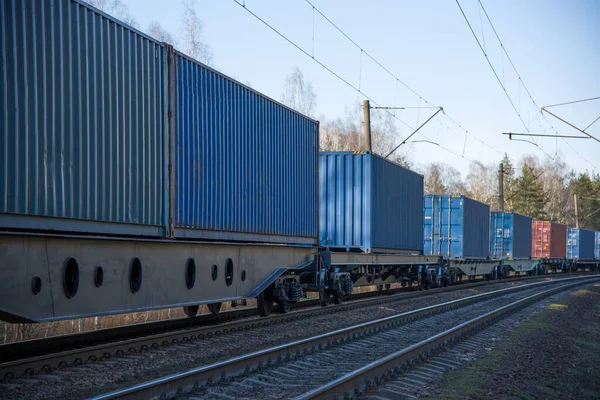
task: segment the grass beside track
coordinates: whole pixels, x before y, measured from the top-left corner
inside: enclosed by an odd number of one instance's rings
[[[600,374],[600,284],[595,284],[578,290],[562,297],[559,302],[550,305],[543,311],[523,323],[483,357],[475,360],[465,367],[447,374],[437,388],[430,390],[427,399],[488,399],[492,398],[515,399],[600,399],[600,382],[597,378]]]

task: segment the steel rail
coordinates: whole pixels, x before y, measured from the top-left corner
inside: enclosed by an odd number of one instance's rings
[[[411,345],[342,376],[324,385],[296,397],[295,400],[321,399],[332,399],[338,396],[344,398],[361,393],[384,383],[389,379],[396,378],[414,364],[419,364],[428,358],[472,334],[494,323],[506,314],[525,307],[543,298],[568,289],[599,279],[595,277],[582,282],[575,282],[537,293],[509,304],[470,320],[415,344]]]
[[[202,385],[210,385],[215,382],[229,382],[236,376],[262,370],[266,366],[273,366],[278,365],[282,362],[291,360],[308,353],[366,335],[395,327],[405,323],[458,308],[484,299],[491,298],[547,285],[574,281],[578,283],[600,279],[596,276],[577,277],[533,283],[511,288],[507,288],[476,295],[391,316],[322,334],[247,354],[150,381],[94,397],[96,399],[143,399],[161,396],[177,396],[183,394],[188,387],[198,388]]]
[[[38,371],[48,371],[73,365],[80,365],[87,361],[92,361],[141,352],[160,347],[228,334],[234,331],[248,330],[322,314],[333,313],[395,301],[400,301],[497,284],[506,282],[504,279],[495,281],[469,282],[448,287],[425,291],[406,292],[405,288],[359,293],[354,296],[359,298],[348,303],[320,308],[318,299],[300,302],[303,309],[284,314],[277,314],[263,318],[251,318],[257,315],[255,308],[248,308],[224,312],[216,316],[210,315],[203,315],[193,319],[166,320],[107,329],[82,333],[22,342],[0,346],[1,359],[8,360],[0,363],[0,378],[34,374]],[[540,276],[514,277],[508,278],[518,281],[540,278]]]

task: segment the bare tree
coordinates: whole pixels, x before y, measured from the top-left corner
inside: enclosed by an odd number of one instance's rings
[[[432,163],[427,166],[425,171],[424,178],[424,190],[426,194],[447,194],[447,189],[443,182],[442,175],[442,167],[440,164]]]
[[[543,189],[546,194],[546,202],[544,208],[545,213],[550,220],[570,224],[574,224],[575,221],[570,219],[573,212],[572,194],[568,189],[568,182],[575,178],[575,173],[567,168],[561,167],[562,163],[560,156],[558,156],[558,163],[547,157],[542,166],[544,172],[541,176],[543,185]]]
[[[432,163],[426,166],[424,176],[424,189],[426,194],[451,194],[456,195],[468,193],[462,179],[460,172],[451,166],[443,163]]]
[[[155,20],[150,23],[148,27],[148,34],[158,41],[165,42],[174,46],[177,45],[176,41],[172,35],[165,29],[162,26],[158,21]]]
[[[475,200],[494,206],[498,204],[497,190],[498,186],[498,177],[493,166],[494,165],[484,166],[483,164],[474,162],[469,165],[469,171],[466,178],[469,196]]]
[[[303,114],[314,117],[314,114],[316,106],[316,97],[311,83],[305,81],[303,72],[296,66],[289,75],[287,75],[285,79],[284,90],[281,97],[281,101],[286,105]]]
[[[136,20],[130,12],[128,6],[120,0],[84,0],[89,4],[98,9],[118,19],[135,28],[138,28],[139,26]]]
[[[213,60],[214,56],[209,46],[201,40],[203,24],[197,14],[195,4],[193,0],[182,0],[184,11],[183,10],[182,29],[182,39],[185,53],[189,56],[207,65],[211,65]]]

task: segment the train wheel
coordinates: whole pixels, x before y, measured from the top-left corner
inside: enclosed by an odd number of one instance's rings
[[[327,306],[329,298],[329,297],[326,292],[325,289],[319,289],[319,295],[320,305],[323,307]]]
[[[214,303],[208,304],[208,308],[210,312],[214,315],[218,315],[221,310],[222,303],[220,302],[218,303]]]
[[[197,316],[199,311],[199,305],[193,305],[191,306],[184,306],[183,309],[184,312],[189,318],[193,318]]]
[[[273,302],[272,300],[267,300],[265,297],[265,293],[263,292],[257,296],[257,305],[258,311],[260,316],[263,317],[270,315],[272,310]]]
[[[342,304],[343,302],[343,294],[342,294],[338,292],[334,296],[334,303],[337,304]]]
[[[278,306],[278,309],[279,313],[288,313],[291,309],[291,305],[289,301],[285,300],[282,300],[277,302]]]

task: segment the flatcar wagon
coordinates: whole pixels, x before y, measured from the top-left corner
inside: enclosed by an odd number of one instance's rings
[[[1,2],[0,46],[3,57],[0,77],[0,225],[0,318],[12,321],[43,321],[180,306],[190,315],[197,313],[199,304],[207,303],[217,313],[221,302],[257,297],[262,314],[268,314],[275,301],[283,312],[303,294],[295,272],[315,262],[318,250],[318,123],[159,42],[78,0],[35,1],[15,0]]]

